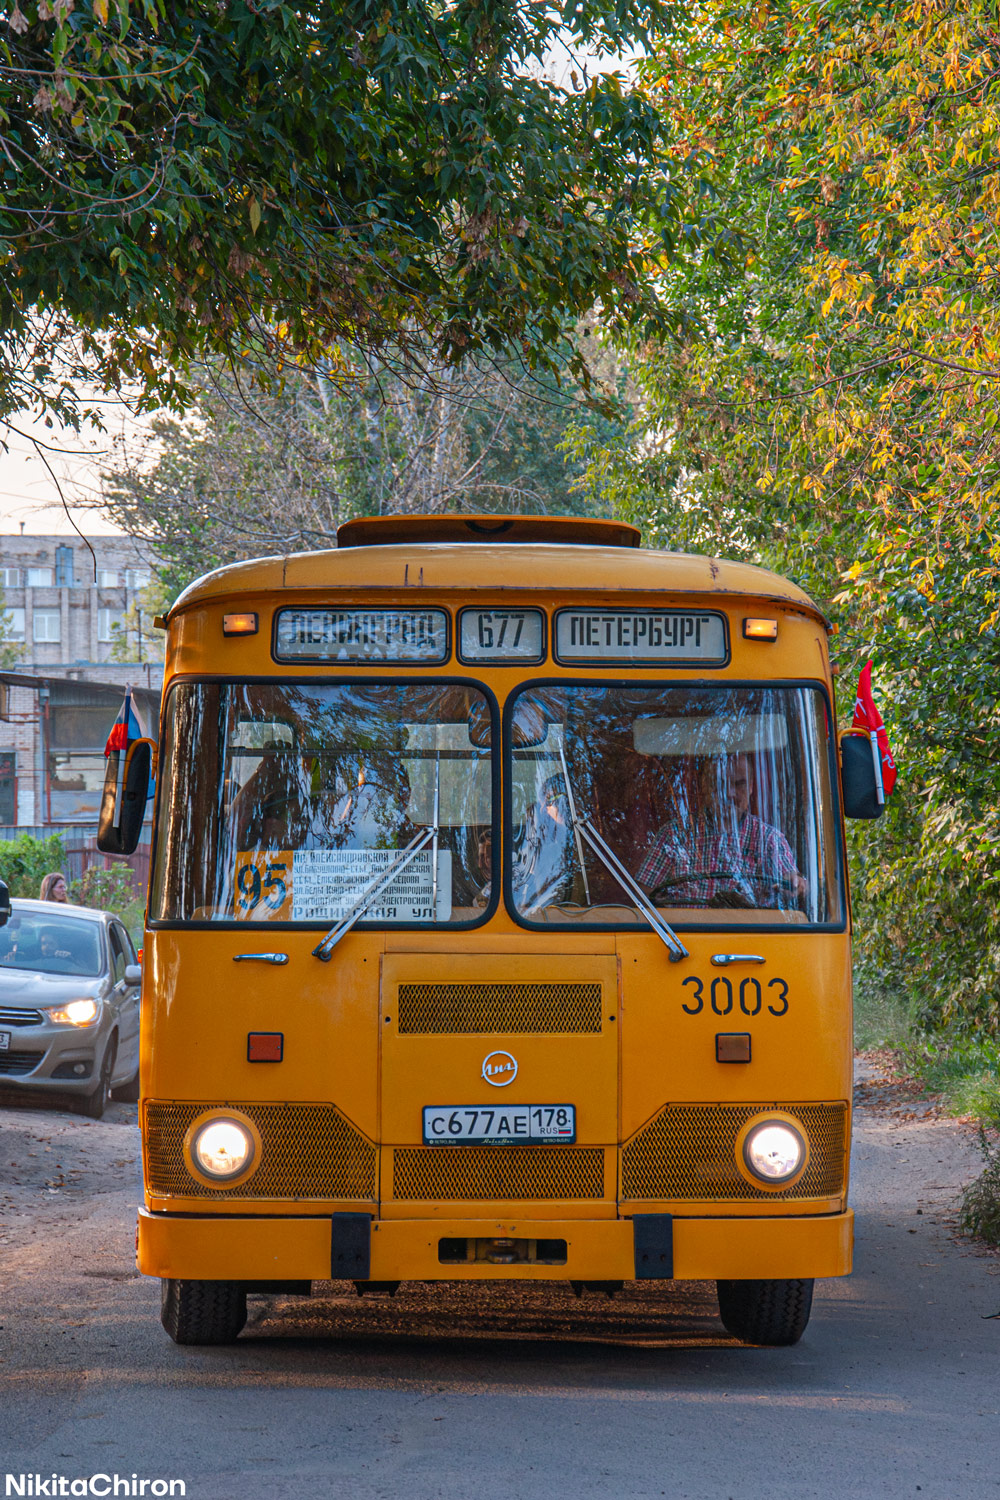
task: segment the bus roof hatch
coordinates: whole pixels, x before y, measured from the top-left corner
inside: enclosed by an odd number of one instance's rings
[[[478,514],[453,515],[400,515],[356,518],[341,525],[337,532],[337,547],[397,544],[498,542],[509,543],[545,543],[638,548],[641,534],[635,526],[613,520],[555,516]]]

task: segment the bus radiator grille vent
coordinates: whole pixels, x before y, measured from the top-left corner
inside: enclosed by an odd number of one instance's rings
[[[602,986],[598,983],[482,983],[460,984],[430,983],[417,984],[401,983],[398,988],[397,1013],[399,1034],[600,1034],[602,1027]]]
[[[393,1156],[393,1199],[398,1200],[599,1200],[604,1197],[604,1151],[600,1149],[547,1146],[534,1147],[456,1147],[396,1149]]]
[[[145,1105],[147,1186],[151,1194],[170,1197],[266,1199],[374,1200],[376,1191],[376,1148],[329,1105],[203,1103],[148,1101]],[[249,1178],[230,1187],[211,1188],[197,1180],[186,1167],[183,1140],[192,1122],[207,1110],[228,1108],[238,1110],[253,1121],[261,1136],[260,1166]]]
[[[844,1191],[846,1104],[689,1105],[668,1106],[624,1146],[622,1154],[622,1199],[633,1200],[766,1201],[773,1198],[802,1199],[837,1197]],[[810,1160],[804,1175],[785,1192],[757,1188],[744,1178],[736,1165],[735,1146],[739,1132],[749,1119],[770,1109],[785,1110],[800,1119],[809,1138]]]

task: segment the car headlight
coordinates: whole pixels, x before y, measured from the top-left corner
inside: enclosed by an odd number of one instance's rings
[[[91,1025],[99,1015],[99,1005],[93,998],[80,998],[59,1006],[45,1008],[48,1019],[53,1022],[81,1027]]]
[[[216,1117],[200,1123],[192,1133],[189,1146],[191,1158],[198,1169],[206,1176],[220,1183],[232,1180],[244,1174],[254,1161],[256,1150],[254,1136],[245,1124],[231,1117]]]
[[[800,1173],[807,1160],[807,1148],[804,1135],[789,1119],[772,1118],[755,1122],[745,1133],[742,1143],[742,1160],[750,1175],[764,1185],[784,1186]]]

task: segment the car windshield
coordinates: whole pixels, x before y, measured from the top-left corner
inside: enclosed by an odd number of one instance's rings
[[[150,912],[160,920],[334,923],[348,915],[414,840],[427,831],[429,840],[365,912],[365,921],[376,925],[466,922],[483,918],[492,886],[492,719],[485,695],[468,685],[419,682],[179,684],[168,702],[163,758],[165,785]]]
[[[515,912],[527,922],[619,924],[646,920],[600,847],[611,852],[671,925],[824,924],[843,920],[830,783],[829,730],[825,699],[817,689],[788,687],[574,685],[528,688],[515,697],[510,723],[510,890]]]
[[[0,931],[0,968],[79,976],[92,978],[100,976],[104,969],[98,922],[64,916],[19,910],[15,905],[9,921]]]

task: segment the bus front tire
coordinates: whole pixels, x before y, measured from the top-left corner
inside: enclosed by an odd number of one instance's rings
[[[814,1279],[791,1280],[721,1280],[717,1282],[720,1317],[726,1329],[743,1343],[774,1346],[791,1346],[799,1341],[808,1323],[812,1304]]]
[[[161,1320],[164,1328],[175,1343],[197,1345],[226,1344],[234,1342],[245,1324],[247,1316],[246,1291],[236,1282],[203,1281],[164,1279],[162,1283]]]

